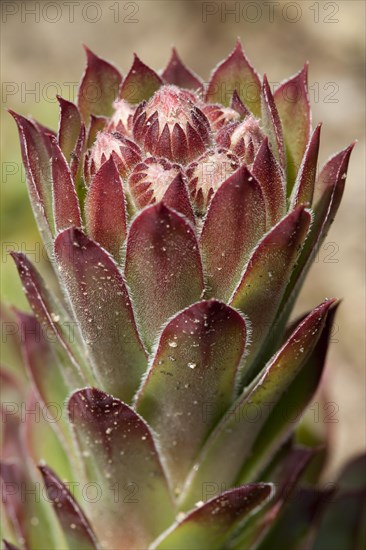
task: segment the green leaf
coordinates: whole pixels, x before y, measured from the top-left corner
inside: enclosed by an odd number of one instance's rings
[[[85,502],[86,511],[97,536],[105,548],[146,548],[164,530],[174,521],[174,508],[167,482],[149,426],[128,405],[97,389],[87,388],[74,393],[70,399],[68,408],[85,474],[85,483],[94,487],[94,497]]]
[[[138,387],[142,374],[146,371],[147,361],[146,354],[138,333],[130,300],[125,282],[121,273],[110,255],[78,229],[72,227],[58,235],[55,242],[55,252],[60,272],[60,276],[70,297],[75,316],[85,343],[95,376],[102,388],[130,402]]]
[[[234,397],[235,384],[246,341],[246,331],[244,319],[235,311],[222,303],[213,300],[192,305],[172,319],[163,330],[151,367],[137,397],[136,408],[156,433],[172,480],[176,488],[181,484],[208,434],[229,407]]]
[[[152,549],[161,550],[200,550],[207,548],[214,550],[220,550],[225,547],[225,542],[237,526],[250,514],[264,504],[271,494],[271,484],[251,484],[227,491],[205,503],[201,505],[195,510],[191,512],[181,521],[164,534],[152,545]]]
[[[290,195],[297,173],[299,169],[310,137],[311,127],[311,117],[307,78],[308,78],[308,67],[307,63],[301,71],[289,79],[284,81],[276,91],[274,95],[275,102],[282,124],[286,148],[288,184],[288,195]]]
[[[310,213],[302,206],[290,213],[265,235],[253,252],[245,268],[240,282],[230,300],[230,305],[238,309],[249,318],[251,325],[251,344],[243,372],[243,384],[249,381],[257,374],[260,364],[254,362],[261,351],[263,342],[273,329],[274,322],[291,274],[308,231],[311,218]]]
[[[301,400],[299,407],[310,400],[316,387],[324,365],[324,359],[330,327],[326,328],[325,337],[321,341],[321,353],[317,350],[315,365],[310,360],[310,367],[307,361],[315,348],[323,332],[328,312],[334,301],[326,301],[311,312],[297,328],[253,383],[236,401],[208,439],[194,466],[182,492],[181,502],[186,509],[199,499],[203,484],[212,483],[219,487],[231,487],[238,479],[241,483],[252,478],[264,466],[263,462],[270,459],[276,448],[280,446],[289,430],[294,428],[292,409],[287,415],[287,405],[290,401],[292,405],[296,404],[296,399]],[[271,423],[273,412],[277,406],[272,425],[267,420]],[[292,398],[291,389],[295,383],[295,389]],[[270,427],[263,433],[266,424]]]
[[[48,466],[39,466],[45,485],[48,499],[52,502],[55,512],[58,518],[63,532],[70,550],[97,550],[99,547],[91,527],[83,512],[66,486]]]

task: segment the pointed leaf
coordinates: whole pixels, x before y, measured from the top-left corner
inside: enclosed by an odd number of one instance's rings
[[[296,406],[296,400],[301,400],[301,406],[308,403],[312,396],[318,383],[324,364],[324,360],[330,329],[329,323],[326,327],[325,338],[321,338],[329,310],[334,301],[329,300],[316,307],[297,328],[261,373],[251,387],[240,396],[208,439],[187,480],[181,499],[185,508],[189,507],[198,499],[204,483],[215,483],[217,488],[231,486],[237,479],[242,483],[244,479],[253,479],[260,469],[264,467],[263,460],[268,460],[273,456],[275,448],[280,446],[288,432],[294,428],[293,409],[287,414],[286,400],[291,396],[291,388],[299,380],[298,386],[304,386],[302,393],[297,386],[292,404]],[[271,426],[271,421],[274,409],[280,418]],[[263,437],[263,429],[267,424],[269,428]],[[315,348],[320,339],[321,350]],[[271,447],[272,455],[267,451]],[[310,357],[310,368],[307,362]]]
[[[126,222],[125,197],[121,179],[112,156],[102,166],[92,179],[88,192],[85,205],[85,211],[86,223],[89,235],[104,248],[111,253],[117,262],[120,262],[121,258],[122,247],[126,237]]]
[[[148,425],[126,404],[97,389],[87,388],[73,394],[69,402],[69,413],[82,459],[87,482],[96,484],[100,491],[100,499],[84,504],[88,507],[87,512],[97,536],[102,541],[105,548],[147,548],[151,541],[174,520],[174,509],[164,472]]]
[[[23,164],[25,169],[27,181],[28,191],[34,215],[39,229],[46,245],[47,250],[49,250],[47,245],[52,242],[52,236],[54,229],[53,223],[52,202],[52,182],[50,164],[50,155],[44,141],[44,137],[32,122],[12,111],[9,111],[17,123],[19,134]]]
[[[227,301],[240,280],[245,265],[253,249],[266,231],[266,212],[263,194],[260,186],[256,179],[252,176],[245,166],[242,166],[223,183],[215,194],[210,205],[201,234],[200,243],[205,264],[205,272],[207,279],[207,295]]]
[[[47,497],[52,503],[56,514],[59,520],[69,548],[72,550],[96,550],[98,546],[95,536],[89,523],[83,512],[65,485],[56,475],[51,469],[46,466],[40,466],[39,468],[43,477],[47,493]]]
[[[291,196],[290,210],[301,204],[306,204],[310,206],[312,203],[315,183],[319,149],[321,124],[319,124],[314,131],[311,137],[306,150],[300,167],[297,176]]]
[[[69,427],[64,416],[64,406],[70,391],[82,385],[83,381],[75,377],[70,365],[60,353],[55,354],[47,338],[49,334],[44,332],[34,316],[17,311],[17,319],[20,326],[20,332],[22,340],[22,350],[25,364],[30,378],[34,385],[39,403],[34,406],[30,405],[27,410],[33,410],[42,405],[42,415],[32,424],[35,415],[27,415],[25,422],[25,429],[28,439],[28,447],[35,463],[42,459],[47,459],[48,450],[53,458],[56,447],[58,450],[55,461],[69,473],[68,463],[61,445],[67,450],[69,458],[73,458],[73,446],[71,441]],[[52,438],[53,434],[48,432],[52,428],[56,435]],[[46,434],[46,438],[41,436],[43,430]]]
[[[249,318],[252,328],[250,349],[246,361],[246,367],[243,373],[244,377],[243,383],[247,382],[257,373],[256,368],[252,363],[261,347],[263,341],[271,330],[288,282],[307,234],[311,219],[311,214],[302,207],[291,212],[268,233],[267,233],[254,251],[245,269],[241,280],[230,301],[230,305],[238,309]]]
[[[285,443],[286,449],[282,448],[276,456],[274,463],[260,478],[264,481],[268,480],[275,485],[275,495],[260,511],[257,515],[249,519],[235,538],[232,544],[233,548],[255,548],[266,535],[273,525],[278,519],[283,510],[289,502],[291,506],[291,498],[302,475],[316,454],[316,450],[303,447],[289,447]]]
[[[281,119],[286,147],[287,165],[288,179],[289,183],[288,194],[290,194],[298,171],[310,137],[311,127],[311,119],[310,104],[308,94],[308,67],[307,63],[301,71],[289,79],[283,82],[274,95],[275,102]]]
[[[250,116],[250,111],[246,108],[244,104],[240,98],[236,89],[235,89],[232,96],[231,100],[230,107],[231,108],[239,113],[242,118],[244,118],[248,116]]]
[[[276,160],[269,146],[267,136],[263,141],[256,155],[253,165],[252,172],[254,176],[258,181],[262,189],[266,206],[267,222],[267,231],[282,219],[286,213],[286,183],[283,171],[279,164]]]
[[[60,106],[60,116],[58,132],[58,142],[63,153],[68,163],[70,163],[73,151],[74,151],[81,131],[81,117],[78,109],[75,104],[59,96],[56,96]]]
[[[120,93],[120,98],[124,99],[130,103],[136,104],[149,99],[161,86],[163,82],[156,72],[150,68],[141,61],[135,53],[133,64],[122,85]]]
[[[113,101],[117,98],[120,85],[122,81],[122,76],[114,66],[98,57],[86,47],[84,46],[87,58],[87,63],[85,71],[83,75],[78,94],[78,106],[81,114],[86,125],[89,125],[89,118],[91,114],[96,115],[109,116],[113,114]]]
[[[126,263],[126,277],[132,293],[134,304],[144,340],[151,347],[161,327],[172,315],[200,299],[203,289],[203,277],[201,261],[195,234],[193,229],[183,216],[165,206],[162,202],[142,210],[131,226],[127,240]]]
[[[278,161],[282,167],[286,167],[286,160],[285,147],[282,126],[278,111],[266,76],[264,74],[261,105],[262,105],[262,118],[261,120],[263,132],[268,136],[272,151]]]
[[[317,488],[308,488],[304,489],[300,489],[294,494],[284,512],[272,525],[271,529],[267,536],[262,540],[256,548],[256,550],[269,550],[280,549],[302,550],[312,548],[312,542],[314,530],[322,515],[327,504],[333,497],[331,489],[324,491]],[[234,550],[242,550],[243,546],[234,546]]]
[[[25,255],[21,253],[12,252],[11,255],[15,262],[26,296],[36,318],[42,327],[46,334],[53,334],[62,347],[66,352],[74,368],[69,374],[73,376],[73,380],[83,380],[84,384],[88,379],[88,373],[85,372],[85,366],[78,350],[78,334],[75,330],[75,325],[62,306],[58,303],[53,295],[45,285],[43,280],[37,270]]]
[[[240,41],[238,40],[235,48],[228,58],[219,64],[211,76],[206,93],[205,100],[211,103],[220,103],[226,106],[230,106],[230,99],[235,89],[244,104],[254,115],[259,117],[261,112],[261,86],[259,78],[257,74],[247,59],[243,51]]]
[[[74,150],[71,157],[70,168],[71,174],[73,179],[75,183],[75,186],[79,196],[84,197],[84,182],[82,178],[84,153],[85,153],[86,137],[86,130],[85,125],[86,124],[82,123],[80,133]]]
[[[246,517],[265,503],[271,495],[272,489],[271,485],[259,483],[244,486],[229,490],[203,504],[197,509],[191,512],[181,521],[175,525],[152,545],[152,549],[163,550],[199,550],[205,548],[209,548],[213,550],[220,550],[225,547],[225,542],[236,528]]]
[[[198,77],[192,72],[187,68],[181,60],[175,48],[173,47],[171,57],[167,66],[162,73],[162,77],[165,82],[175,85],[182,88],[186,88],[196,90],[202,88],[202,83]]]
[[[334,211],[338,207],[343,193],[346,178],[350,155],[355,145],[355,142],[330,158],[323,167],[317,180],[315,185],[313,201],[315,212],[318,212],[320,204],[324,201],[324,196],[329,194],[329,189],[333,192],[336,190],[337,200],[335,196],[333,200],[336,199],[336,203],[333,207]]]
[[[103,388],[129,401],[139,385],[139,381],[146,368],[146,356],[137,331],[131,304],[126,286],[122,276],[111,256],[78,229],[71,228],[59,234],[55,242],[55,252],[60,270],[60,274],[69,295],[97,379]]]
[[[22,548],[28,548],[40,550],[48,550],[55,547],[57,534],[53,520],[49,515],[46,501],[40,496],[39,487],[39,482],[32,479],[24,467],[24,459],[21,465],[20,460],[24,455],[25,449],[21,448],[17,450],[19,454],[14,461],[10,462],[0,461],[0,475],[2,500],[10,525],[12,526],[17,538],[16,542],[22,545]],[[34,518],[38,519],[35,523]]]
[[[180,171],[169,186],[165,193],[163,197],[163,201],[166,206],[184,215],[193,226],[195,223],[195,218],[191,203],[189,197],[188,193],[187,188],[184,182],[183,177]]]
[[[99,116],[91,115],[90,118],[90,124],[88,129],[88,133],[87,137],[86,144],[87,149],[91,148],[94,143],[96,136],[99,131],[103,131],[108,121],[108,118]]]
[[[316,184],[313,201],[314,205],[313,209],[314,215],[312,225],[296,266],[293,272],[280,308],[283,312],[278,324],[281,332],[286,323],[294,302],[301,288],[302,282],[311,265],[312,262],[332,223],[340,203],[343,194],[350,155],[354,146],[354,143],[331,158],[323,168]],[[279,338],[275,330],[274,332],[274,339]]]
[[[151,367],[137,397],[136,407],[156,433],[170,473],[171,478],[176,486],[181,484],[196,455],[199,451],[207,435],[230,405],[234,396],[235,382],[244,350],[246,338],[246,329],[244,320],[238,313],[222,303],[213,300],[195,304],[174,317],[163,330]]]
[[[72,176],[65,157],[62,152],[55,138],[52,142],[52,168],[53,190],[53,204],[54,218],[56,231],[60,231],[71,226],[81,227],[81,217],[79,204]]]
[[[65,427],[69,428],[65,415],[64,402],[50,401],[42,402],[38,397],[35,392],[31,391],[28,395],[24,404],[25,411],[32,411],[32,413],[24,415],[22,422],[22,431],[21,435],[25,450],[27,454],[27,460],[33,469],[40,463],[52,461],[53,466],[59,475],[66,482],[75,482],[80,478],[80,473],[73,443],[70,437],[70,431],[66,432]],[[61,429],[60,423],[64,424]]]

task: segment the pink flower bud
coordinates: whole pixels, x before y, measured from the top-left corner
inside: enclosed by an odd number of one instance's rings
[[[239,160],[235,154],[223,148],[214,150],[210,150],[206,152],[198,159],[189,165],[187,169],[188,187],[193,204],[199,213],[203,214],[207,209],[214,194],[220,186],[232,173],[238,169],[240,165]]]
[[[187,90],[181,89],[173,85],[165,85],[158,90],[147,103],[140,104],[136,111],[134,118],[134,137],[145,151],[157,156],[164,157],[175,162],[184,163],[190,162],[204,152],[209,141],[210,133],[210,126],[206,117],[196,105],[197,99],[193,93]]]
[[[137,208],[142,208],[150,204],[161,201],[166,191],[171,183],[180,171],[180,167],[176,164],[171,163],[165,159],[150,157],[143,162],[136,165],[129,177],[128,184],[130,193]]]
[[[217,135],[217,143],[221,146],[226,148],[232,151],[249,166],[253,163],[255,155],[259,148],[264,138],[264,136],[260,128],[257,120],[253,116],[248,116],[243,122],[234,122],[222,128]]]
[[[88,182],[104,163],[112,156],[122,178],[126,178],[129,173],[132,169],[141,159],[141,152],[139,148],[135,143],[118,133],[99,132],[93,146],[86,155],[84,169],[86,182]]]

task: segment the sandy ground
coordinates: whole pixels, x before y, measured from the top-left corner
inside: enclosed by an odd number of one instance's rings
[[[364,92],[365,3],[361,1],[313,2],[234,2],[164,1],[118,2],[105,0],[101,2],[2,2],[2,98],[4,105],[25,114],[31,113],[44,124],[56,127],[58,111],[54,96],[58,92],[71,99],[84,65],[83,42],[100,55],[114,62],[126,75],[134,50],[147,63],[156,68],[162,68],[168,60],[171,46],[175,44],[183,59],[206,80],[213,66],[232,49],[236,36],[240,37],[249,57],[260,73],[266,72],[271,83],[278,82],[300,69],[306,59],[310,61],[310,91],[313,107],[313,123],[324,121],[320,158],[322,164],[330,154],[344,147],[357,138],[359,142],[352,158],[345,196],[336,221],[303,290],[296,311],[309,309],[327,296],[343,297],[331,348],[326,382],[328,399],[338,406],[333,455],[329,476],[349,456],[365,448],[365,373],[364,369],[365,299],[364,245],[365,187],[364,155],[365,137]],[[2,113],[2,153],[3,157],[2,206],[7,212],[3,218],[3,241],[21,243],[26,247],[32,246],[37,239],[20,173],[8,174],[19,169],[19,151],[15,126],[8,115]],[[3,254],[3,291],[6,299],[24,305],[13,268]]]

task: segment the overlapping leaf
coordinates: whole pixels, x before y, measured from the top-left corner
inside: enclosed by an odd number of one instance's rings
[[[202,505],[197,509],[190,513],[180,522],[172,527],[167,534],[163,534],[161,538],[152,545],[152,549],[161,550],[200,550],[208,547],[213,550],[221,550],[233,531],[251,513],[262,506],[271,495],[271,485],[258,483],[240,487],[225,492]]]
[[[69,410],[70,420],[73,426],[85,473],[85,482],[93,485],[97,488],[99,497],[86,503],[87,512],[97,536],[105,548],[147,548],[149,544],[174,521],[174,508],[167,482],[149,427],[132,409],[119,400],[97,389],[87,388],[73,394],[69,402]]]
[[[55,252],[60,270],[60,275],[67,291],[94,370],[95,376],[102,388],[129,402],[138,387],[140,379],[146,368],[146,355],[138,333],[127,288],[121,273],[110,255],[78,229],[72,228],[59,234],[55,242]]]
[[[85,214],[87,227],[89,236],[109,252],[110,252],[117,262],[121,262],[122,247],[126,237],[126,218],[125,197],[122,182],[112,156],[101,167],[92,179],[87,195],[85,207]]]
[[[214,196],[209,208],[205,221],[200,239],[200,243],[205,263],[205,269],[207,280],[206,292],[208,296],[212,296],[227,301],[234,290],[239,281],[245,265],[253,249],[266,230],[266,210],[263,193],[259,184],[244,165],[239,169],[224,182]]]
[[[236,380],[246,341],[246,329],[244,320],[237,312],[220,302],[213,300],[197,303],[180,313],[169,322],[163,331],[150,369],[138,395],[136,406],[138,410],[157,434],[162,452],[175,485],[180,485],[208,434],[229,407],[233,399]]]
[[[119,88],[122,81],[122,76],[114,66],[98,57],[85,46],[87,61],[86,68],[79,88],[78,99],[78,106],[81,114],[86,125],[89,125],[90,114],[101,116],[109,116],[113,114],[113,102],[118,96]]]
[[[257,74],[247,59],[243,51],[240,41],[238,41],[236,47],[227,59],[220,63],[211,76],[205,96],[206,101],[213,103],[220,103],[229,107],[231,96],[234,90],[236,90],[240,99],[249,110],[256,116],[260,116],[261,110],[261,86],[259,78]]]
[[[162,326],[172,315],[200,299],[203,291],[203,277],[201,261],[196,237],[192,227],[185,218],[169,208],[161,202],[142,211],[131,225],[128,236],[127,243],[125,272],[127,281],[131,290],[136,313],[144,340],[150,349]]]
[[[332,301],[326,301],[315,309],[297,328],[248,390],[240,396],[211,435],[199,456],[184,489],[181,499],[184,508],[188,507],[200,498],[199,494],[203,483],[211,482],[221,486],[230,487],[238,478],[242,483],[262,467],[263,455],[268,461],[271,455],[268,451],[274,444],[279,445],[281,440],[280,433],[293,428],[291,410],[280,418],[263,437],[263,428],[271,411],[286,406],[286,400],[290,398],[293,406],[293,399],[301,399],[307,403],[313,394],[323,368],[326,347],[330,327],[324,332],[325,338],[321,338]],[[292,397],[290,389],[297,381],[305,387]],[[316,361],[311,356],[320,338],[321,352],[315,353]],[[306,369],[308,358],[311,366]],[[300,376],[305,369],[306,375]]]

